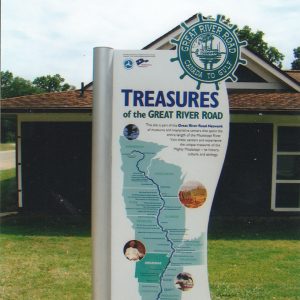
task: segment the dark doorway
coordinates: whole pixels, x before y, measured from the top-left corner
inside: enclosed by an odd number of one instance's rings
[[[83,212],[90,212],[91,202],[91,122],[22,122],[22,133],[21,139],[22,151],[23,205],[25,210],[34,211],[47,211],[59,213],[66,213],[75,214]]]
[[[240,124],[230,123],[230,135],[227,153],[212,208],[212,214],[222,216],[251,216],[268,215],[271,211],[271,195],[272,173],[273,129],[272,124]]]

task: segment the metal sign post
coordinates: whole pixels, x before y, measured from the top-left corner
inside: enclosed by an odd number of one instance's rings
[[[113,56],[113,49],[109,48],[94,48],[94,67],[93,102],[92,153],[92,228],[93,250],[93,299],[101,299],[106,300],[111,298],[111,217],[110,213],[111,209],[111,150],[112,128],[112,78]]]

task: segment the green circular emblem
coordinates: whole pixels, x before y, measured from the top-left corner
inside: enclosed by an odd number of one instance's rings
[[[246,64],[246,61],[241,59],[241,46],[245,46],[247,42],[240,42],[235,34],[236,26],[229,27],[221,22],[222,16],[218,15],[216,20],[209,19],[203,20],[202,16],[200,13],[198,16],[199,21],[189,27],[184,23],[180,24],[184,31],[178,40],[172,38],[171,43],[175,44],[177,48],[177,57],[170,60],[173,61],[179,61],[180,65],[184,72],[180,77],[181,80],[187,75],[198,82],[197,89],[200,89],[201,82],[208,83],[214,83],[218,90],[218,82],[231,78],[235,82],[237,79],[234,74],[239,64]]]

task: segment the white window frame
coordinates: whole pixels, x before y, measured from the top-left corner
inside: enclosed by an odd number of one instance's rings
[[[300,127],[300,125],[298,124],[294,124],[290,123],[292,124],[274,124],[273,131],[273,158],[272,179],[272,187],[271,204],[271,208],[273,211],[292,212],[296,212],[300,211],[300,207],[280,208],[276,207],[276,189],[277,183],[300,184],[300,179],[298,180],[287,180],[277,179],[277,159],[278,155],[299,155],[300,157],[300,151],[293,152],[279,151],[277,150],[278,144],[278,127]]]

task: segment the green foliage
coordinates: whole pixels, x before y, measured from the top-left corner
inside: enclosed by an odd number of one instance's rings
[[[2,116],[1,119],[1,131],[0,142],[3,143],[14,143],[16,139],[16,124],[17,124],[15,116]]]
[[[256,53],[261,56],[266,60],[272,63],[278,67],[281,68],[282,66],[282,62],[284,58],[284,54],[280,53],[278,49],[272,46],[269,46],[267,42],[264,41],[264,34],[263,32],[259,30],[255,32],[253,32],[251,28],[249,26],[245,26],[241,29],[237,29],[237,34],[240,40],[246,40],[248,43],[248,49]]]
[[[60,76],[59,74],[56,74],[52,76],[51,75],[43,76],[38,77],[33,80],[33,84],[37,87],[41,89],[46,92],[55,92],[66,91],[75,88],[73,87],[67,83],[64,83],[65,79]]]
[[[12,73],[8,71],[4,72],[1,71],[1,89],[3,85],[4,86],[9,86],[13,80],[13,75]]]
[[[3,72],[2,70],[1,73],[1,97],[3,98],[7,98],[33,94],[42,93],[42,90],[41,90],[37,87],[33,85],[33,83],[28,80],[24,79],[20,77],[14,77],[12,73],[8,71]]]
[[[65,83],[65,79],[60,76],[59,74],[42,76],[35,78],[32,82],[23,78],[19,77],[14,77],[13,73],[9,71],[4,71],[6,72],[1,71],[1,98],[8,98],[21,96],[28,95],[37,94],[49,92],[57,92],[71,90],[75,89],[75,87]]]
[[[284,54],[280,53],[278,49],[272,46],[269,46],[267,42],[264,41],[264,32],[258,30],[254,33],[251,28],[246,25],[242,29],[236,28],[236,32],[241,42],[244,40],[248,42],[247,48],[252,51],[261,56],[261,57],[277,66],[277,67],[282,68],[282,62],[284,58]],[[222,20],[226,25],[232,26],[230,19],[223,16]]]
[[[293,48],[294,56],[296,59],[300,59],[300,46],[298,47],[294,49]]]
[[[292,64],[292,70],[300,70],[300,46],[294,49],[293,50],[295,59],[292,63],[291,66]]]

